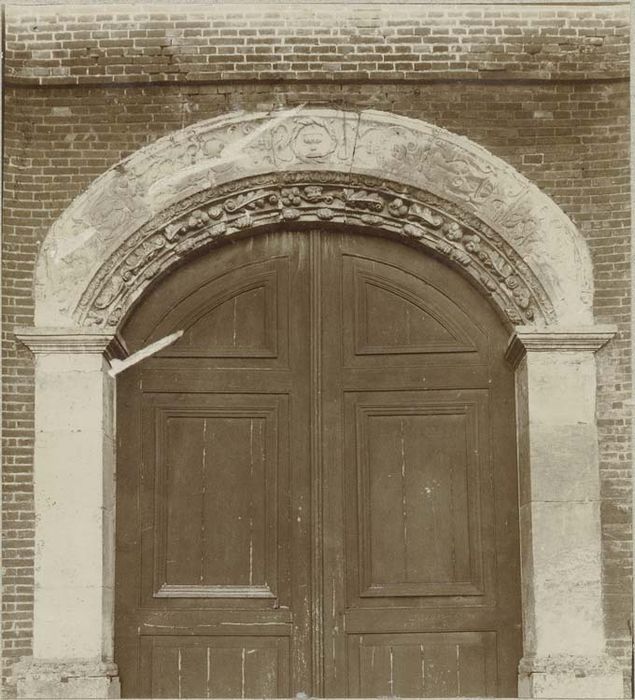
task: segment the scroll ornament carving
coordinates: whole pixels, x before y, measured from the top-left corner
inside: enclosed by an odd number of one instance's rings
[[[546,322],[586,323],[592,321],[592,266],[588,251],[576,228],[558,206],[509,165],[467,139],[425,122],[372,110],[353,111],[298,107],[262,113],[225,115],[189,126],[137,151],[98,178],[52,226],[39,257],[35,286],[37,322],[64,326],[78,322],[114,325],[147,283],[190,251],[258,226],[283,222],[342,222],[364,227],[378,227],[428,248],[464,270],[488,292],[510,320]],[[444,229],[444,224],[456,223],[460,228]]]
[[[423,246],[464,271],[487,294],[493,298],[512,324],[530,323],[538,317],[547,321],[553,316],[553,310],[544,291],[529,269],[495,232],[474,217],[469,222],[458,208],[432,195],[392,186],[374,179],[323,173],[288,173],[282,177],[262,176],[199,194],[165,212],[133,235],[109,259],[89,285],[75,313],[81,323],[99,326],[116,326],[135,300],[153,280],[194,251],[258,228],[284,222],[329,222],[352,225],[372,233],[380,230],[398,236],[415,246]]]

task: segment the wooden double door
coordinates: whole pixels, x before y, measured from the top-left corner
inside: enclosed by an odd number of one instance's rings
[[[521,648],[518,520],[512,372],[503,359],[507,336],[490,306],[462,277],[431,257],[394,240],[333,230],[270,232],[208,252],[170,276],[141,302],[122,332],[132,351],[181,328],[186,332],[178,342],[120,375],[118,386],[116,653],[124,697],[287,697],[299,694],[332,697],[514,695]]]

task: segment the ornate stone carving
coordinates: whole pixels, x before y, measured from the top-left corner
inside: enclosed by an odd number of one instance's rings
[[[359,112],[298,108],[264,113],[224,116],[188,127],[138,151],[97,179],[66,211],[53,226],[42,248],[36,275],[36,324],[73,325],[79,317],[85,323],[113,324],[150,279],[190,251],[237,232],[285,221],[322,221],[383,228],[429,248],[467,271],[514,323],[591,323],[592,279],[589,252],[570,220],[553,202],[507,164],[470,141],[424,122],[370,110]]]
[[[322,221],[351,225],[374,233],[379,229],[399,236],[415,245],[420,245],[447,259],[463,270],[479,285],[485,294],[492,296],[511,323],[530,323],[537,317],[546,321],[553,319],[553,310],[537,280],[526,267],[519,270],[513,257],[505,255],[502,243],[494,231],[474,228],[458,211],[451,215],[444,210],[441,199],[405,188],[398,190],[384,182],[344,175],[324,183],[321,173],[298,173],[285,176],[283,183],[271,176],[241,181],[242,191],[236,192],[236,188],[216,188],[186,201],[171,211],[169,219],[160,217],[129,238],[126,245],[115,251],[90,283],[77,308],[78,320],[85,325],[116,326],[134,301],[152,280],[190,252],[242,232],[288,221]]]

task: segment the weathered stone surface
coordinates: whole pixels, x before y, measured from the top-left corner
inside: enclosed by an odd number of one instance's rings
[[[622,673],[606,656],[602,598],[600,516],[600,497],[595,410],[596,371],[594,354],[611,336],[614,328],[597,328],[555,329],[553,333],[519,329],[510,343],[508,356],[516,365],[516,383],[520,518],[524,656],[519,669],[519,696],[524,697],[622,697]]]
[[[623,677],[618,665],[615,661],[606,655],[590,656],[582,656],[571,654],[561,654],[545,656],[524,656],[519,665],[519,698],[618,698],[623,696]]]
[[[82,659],[111,660],[113,631],[114,519],[114,381],[108,374],[107,356],[112,356],[117,345],[111,333],[97,332],[23,329],[18,335],[34,352],[37,381],[34,495],[37,515],[35,538],[36,547],[33,650],[36,660],[23,674],[21,691],[27,697],[112,697],[119,687],[112,673],[86,667]],[[62,659],[79,664],[58,666]]]
[[[332,174],[372,177],[386,184],[408,186],[415,192],[430,193],[474,221],[469,241],[450,238],[435,250],[456,264],[470,267],[470,254],[480,256],[476,248],[485,246],[486,266],[505,280],[506,295],[514,300],[494,299],[512,323],[591,323],[592,282],[588,250],[569,218],[547,197],[505,162],[468,140],[421,121],[370,110],[348,112],[329,109],[296,108],[268,113],[236,114],[205,121],[172,134],[136,152],[98,178],[54,224],[42,248],[36,273],[36,324],[71,326],[79,321],[90,324],[92,315],[79,307],[107,262],[127,251],[131,240],[163,213],[178,209],[179,203],[204,194],[202,201],[211,201],[222,186],[234,186],[239,193],[241,179],[268,176],[270,184],[280,182],[291,173],[312,175],[314,186],[330,183]],[[374,214],[371,209],[362,213],[349,202],[332,207],[317,199],[303,201],[301,208],[277,203],[267,222],[290,220],[360,220],[364,225],[400,228],[403,235],[417,241],[426,236],[412,210],[401,211],[399,206]],[[189,237],[170,258],[154,259],[170,242],[163,233],[145,239],[135,272],[148,282],[183,255],[214,238],[265,223],[258,205],[237,223],[224,221],[230,213],[225,207],[208,236]],[[479,271],[482,286],[499,284]],[[89,301],[97,306],[107,297],[102,295]],[[532,305],[534,314],[518,313]],[[134,292],[125,299],[132,303]]]
[[[120,698],[120,685],[117,676],[117,668],[115,664],[88,660],[62,661],[50,661],[44,662],[32,659],[25,659],[16,665],[14,672],[17,679],[19,697],[28,698]]]
[[[522,553],[522,573],[525,587],[531,588],[532,614],[532,628],[525,631],[532,634],[532,644],[525,643],[525,653],[544,655],[557,653],[596,654],[603,652],[604,636],[601,597],[601,553],[598,535],[599,521],[599,503],[572,503],[534,502],[520,507],[520,528],[530,533],[530,547]]]

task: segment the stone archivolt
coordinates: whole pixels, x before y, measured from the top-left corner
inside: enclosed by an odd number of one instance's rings
[[[572,222],[551,200],[506,163],[464,138],[420,121],[369,110],[358,112],[298,108],[264,113],[225,116],[196,124],[143,148],[102,175],[57,219],[43,245],[36,274],[36,325],[116,325],[147,284],[191,251],[228,237],[279,222],[331,222],[390,232],[421,244],[459,267],[490,295],[504,316],[513,324],[591,324],[592,279],[589,252]]]
[[[352,225],[361,229],[394,234],[416,245],[421,245],[460,268],[490,296],[512,324],[528,324],[536,319],[551,321],[554,316],[553,308],[539,282],[510,246],[505,244],[491,228],[430,194],[395,187],[368,177],[358,177],[319,172],[288,174],[280,178],[266,177],[254,178],[200,194],[163,213],[130,237],[104,264],[83,295],[76,312],[83,325],[116,326],[135,300],[154,279],[192,252],[234,236],[283,222],[323,222]]]

